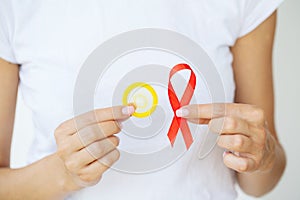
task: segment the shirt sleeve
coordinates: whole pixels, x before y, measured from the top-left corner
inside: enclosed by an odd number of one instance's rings
[[[1,4],[0,9],[0,58],[1,58],[12,63],[17,63],[14,53],[12,44],[13,32],[13,28],[12,19],[13,21],[12,11],[10,8],[9,1],[1,0],[0,0]]]
[[[279,6],[284,0],[245,0],[245,2],[243,6],[243,16],[241,28],[240,32],[239,37],[241,37],[249,33],[259,26],[262,22],[266,20]]]

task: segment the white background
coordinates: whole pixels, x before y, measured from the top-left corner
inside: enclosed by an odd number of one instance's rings
[[[300,161],[299,157],[300,149],[300,132],[298,128],[300,108],[300,83],[299,79],[300,69],[300,53],[299,49],[300,45],[300,0],[286,0],[279,10],[278,29],[276,37],[274,56],[274,71],[276,102],[276,120],[279,137],[287,153],[288,164],[284,175],[276,189],[269,194],[261,198],[264,200],[283,200],[281,199],[295,200],[300,199]],[[33,133],[32,128],[31,116],[29,111],[24,104],[21,97],[18,100],[15,128],[12,149],[12,166],[17,167],[24,166],[26,158],[27,150],[31,142]],[[251,198],[241,194],[239,199],[247,200]]]

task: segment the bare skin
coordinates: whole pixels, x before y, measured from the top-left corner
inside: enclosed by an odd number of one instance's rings
[[[234,59],[233,67],[237,86],[235,104],[193,105],[183,108],[185,112],[179,110],[178,115],[183,115],[191,121],[197,123],[208,123],[210,128],[216,132],[221,131],[221,136],[217,145],[234,152],[224,154],[224,164],[237,172],[237,179],[242,189],[247,193],[254,196],[260,196],[271,190],[277,183],[285,169],[285,154],[277,138],[274,122],[274,108],[272,74],[272,52],[276,20],[276,12],[254,31],[238,40],[232,48]],[[62,199],[67,195],[75,191],[95,184],[100,181],[103,173],[120,157],[117,150],[118,140],[114,135],[120,131],[117,120],[129,118],[134,111],[134,107],[118,107],[101,109],[76,117],[83,122],[77,131],[73,119],[64,122],[54,131],[58,148],[57,152],[24,168],[16,169],[10,169],[10,148],[13,129],[14,117],[18,83],[18,66],[0,59],[0,186],[0,196],[6,199]],[[83,145],[77,134],[89,133],[93,136]],[[92,155],[86,151],[92,146],[98,147]],[[212,113],[212,107],[218,107],[219,112]],[[220,130],[220,122],[224,123],[224,127]],[[94,127],[100,127],[102,131],[100,132]],[[92,119],[96,112],[97,120]],[[46,188],[44,183],[50,186]],[[221,112],[226,109],[226,113]]]
[[[267,20],[251,33],[239,39],[232,48],[232,52],[234,57],[233,67],[235,75],[236,87],[236,99],[234,104],[192,105],[184,108],[177,113],[181,116],[184,114],[191,122],[200,123],[208,123],[211,130],[215,132],[220,132],[221,135],[218,141],[218,145],[233,152],[234,153],[226,153],[224,157],[224,162],[226,166],[236,171],[239,184],[245,193],[254,196],[262,196],[274,188],[282,175],[286,164],[286,159],[284,151],[279,142],[277,137],[274,120],[274,101],[272,71],[272,53],[275,29],[276,25],[276,12],[267,19]],[[212,112],[214,108],[217,112]]]
[[[101,180],[102,174],[118,160],[120,152],[116,149],[119,143],[118,138],[113,134],[117,134],[120,130],[117,120],[124,120],[130,117],[134,110],[134,106],[122,106],[110,108],[99,109],[76,117],[76,123],[75,119],[71,119],[61,124],[55,131],[55,135],[57,146],[57,152],[29,166],[19,169],[9,169],[9,152],[14,115],[7,111],[8,105],[11,110],[15,108],[16,95],[18,79],[18,66],[10,64],[2,60],[0,62],[0,78],[1,86],[8,88],[15,88],[15,90],[2,90],[1,97],[8,97],[6,98],[1,98],[1,119],[3,119],[1,123],[0,146],[4,148],[1,149],[0,190],[0,196],[6,199],[62,199],[70,193],[95,184]],[[83,144],[82,138],[87,135],[90,137],[86,137]],[[7,131],[7,124],[11,125]],[[47,188],[44,183],[47,183]]]

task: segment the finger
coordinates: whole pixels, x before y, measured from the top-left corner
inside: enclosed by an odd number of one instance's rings
[[[69,153],[73,152],[78,151],[94,142],[108,137],[118,133],[120,132],[120,128],[118,122],[112,121],[106,121],[108,122],[103,122],[96,124],[88,126],[84,128],[67,138],[67,142],[69,143],[68,148],[66,149]],[[58,145],[62,143],[58,141]]]
[[[115,149],[109,153],[101,158],[97,160],[99,161],[98,162],[105,166],[109,168],[110,167],[120,158],[120,153],[118,149]]]
[[[78,116],[72,119],[68,120],[60,125],[56,130],[63,134],[71,135],[78,131],[79,130],[89,125],[101,122],[119,120],[123,120],[128,118],[133,114],[135,110],[134,106],[129,105],[131,106],[119,106],[100,109],[94,110]]]
[[[253,159],[245,157],[238,156],[233,154],[234,153],[226,152],[223,159],[224,160],[224,164],[228,167],[240,173],[244,173],[251,172],[255,171],[256,167],[255,165],[255,161]]]
[[[217,118],[210,120],[209,125],[209,129],[213,132],[221,134],[241,134],[246,136],[250,136],[250,132],[248,122],[243,119],[239,118],[229,117],[228,116],[226,117]]]
[[[97,160],[103,157],[108,153],[114,150],[119,144],[119,138],[114,136],[111,136],[111,137],[101,140],[97,142],[95,142],[91,144],[85,148],[88,153],[93,157],[93,160]]]
[[[84,168],[81,171],[79,177],[80,175],[81,180],[88,182],[93,184],[98,182],[105,171],[111,167],[119,158],[120,154],[118,150],[115,150],[109,153],[99,160],[95,161]]]
[[[252,141],[250,138],[243,135],[221,135],[218,139],[217,145],[221,147],[229,150],[232,151],[244,153],[248,153],[252,152]]]
[[[91,125],[84,128],[77,132],[78,133],[71,136],[80,141],[80,146],[77,146],[77,150],[87,146],[94,142],[108,137],[115,134],[119,133],[121,129],[119,123],[115,121],[105,121],[107,122],[103,122],[96,124]],[[75,143],[78,144],[78,142]]]
[[[203,119],[199,118],[201,119],[193,118],[188,119],[186,120],[188,121],[195,124],[208,124],[210,121],[210,119]]]
[[[115,149],[118,145],[119,144],[119,140],[116,136],[112,136],[110,137],[94,143],[85,148],[81,149],[80,151],[76,152],[69,157],[65,162],[67,167],[70,171],[75,172],[95,161],[99,159]]]
[[[184,106],[176,111],[176,115],[179,117],[183,117],[188,119],[193,118],[210,119],[222,117],[227,116],[234,116],[234,117],[246,119],[254,123],[264,124],[264,119],[265,119],[263,110],[255,106],[251,105],[244,104],[228,103],[214,103],[212,104],[196,104],[185,106]]]
[[[189,119],[193,118],[206,119],[210,119],[218,117],[222,117],[225,116],[225,109],[227,104],[223,103],[225,104],[195,104],[184,106],[177,110],[176,112],[176,116],[181,117],[183,117]]]

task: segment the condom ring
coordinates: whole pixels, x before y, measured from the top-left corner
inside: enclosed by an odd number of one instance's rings
[[[134,116],[138,118],[144,118],[149,116],[155,111],[156,107],[158,104],[158,97],[153,87],[150,85],[146,83],[141,82],[137,82],[128,86],[124,92],[122,100],[123,105],[128,105],[132,104],[134,105],[136,109],[132,116]]]

